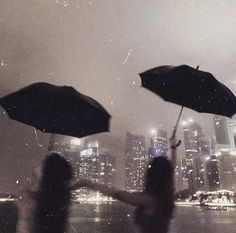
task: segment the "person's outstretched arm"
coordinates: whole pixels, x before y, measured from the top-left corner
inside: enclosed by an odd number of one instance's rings
[[[98,191],[102,193],[103,195],[108,196],[123,202],[136,206],[145,206],[150,204],[153,200],[150,195],[147,194],[143,192],[139,192],[131,193],[113,188],[107,187],[106,185],[102,185],[97,183],[94,183],[88,180],[81,180],[72,185],[72,190],[75,190],[84,187],[86,187],[95,191]]]

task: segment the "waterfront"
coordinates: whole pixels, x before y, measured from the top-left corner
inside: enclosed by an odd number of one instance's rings
[[[91,233],[89,232],[98,233],[121,233],[131,233],[138,232],[138,229],[134,227],[132,215],[133,211],[132,207],[122,204],[114,203],[112,204],[103,204],[99,205],[91,204],[84,204],[74,205],[72,208],[69,227],[69,233]],[[227,211],[209,210],[198,207],[177,207],[171,225],[169,233],[197,233],[202,232],[213,233],[230,233],[235,232],[236,226],[236,209],[228,209]]]

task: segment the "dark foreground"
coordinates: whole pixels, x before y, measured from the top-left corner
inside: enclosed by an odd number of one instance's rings
[[[116,203],[111,204],[102,204],[98,205],[94,204],[77,204],[73,205],[71,215],[69,222],[69,233],[136,233],[140,231],[134,226],[132,217],[133,209],[132,207],[122,204]],[[170,233],[231,233],[236,232],[236,210],[218,211],[220,210],[211,210],[195,207],[177,207],[170,228]],[[18,227],[18,233],[25,233],[29,232],[25,228],[27,221],[20,219]]]

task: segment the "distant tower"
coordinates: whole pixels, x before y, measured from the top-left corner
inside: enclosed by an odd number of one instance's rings
[[[219,171],[220,183],[220,188],[223,189],[227,189],[232,191],[236,191],[236,186],[235,182],[236,176],[236,151],[235,151],[228,149],[225,148],[218,151],[216,154],[218,161],[219,166],[218,167]]]
[[[185,153],[184,165],[185,169],[185,174],[188,181],[189,190],[193,193],[199,190],[204,189],[204,170],[202,158],[200,140],[203,136],[202,130],[199,124],[198,124],[191,119],[188,120],[183,122],[184,137]]]
[[[220,186],[219,172],[218,169],[218,161],[215,155],[213,155],[206,158],[206,170],[207,182],[209,191],[214,191],[219,190]]]
[[[80,154],[80,159],[78,169],[79,167],[78,177],[82,179],[87,179],[89,180],[97,183],[104,184],[110,187],[112,186],[114,182],[115,164],[115,159],[109,152],[104,150],[104,148],[102,148],[101,144],[98,140],[94,139],[87,138],[84,142],[83,148],[81,149]],[[77,191],[80,196],[81,197],[86,198],[90,197],[94,197],[98,194],[96,192],[86,189],[82,188]]]
[[[127,132],[126,136],[125,147],[125,175],[126,177],[125,182],[126,186],[126,190],[131,191],[139,191],[143,190],[144,184],[144,175],[146,168],[148,160],[147,159],[145,149],[145,137],[143,136],[138,135],[134,135],[128,132]]]
[[[99,160],[100,164],[99,169],[100,175],[99,179],[99,183],[104,184],[110,187],[112,187],[114,183],[115,164],[115,159],[110,153],[106,152],[99,154]]]
[[[236,149],[236,119],[231,119],[227,121],[228,129],[229,137],[230,145],[232,149]]]
[[[83,149],[80,152],[80,156],[79,173],[79,177],[84,179],[88,179],[94,182],[99,182],[100,173],[99,170],[100,163],[99,156],[99,144],[97,140],[88,140],[86,141],[85,141]]]
[[[148,153],[151,158],[159,156],[167,156],[168,145],[167,140],[167,131],[160,129],[152,129],[151,131],[150,142],[150,146],[148,152]]]
[[[214,125],[216,141],[217,144],[229,145],[230,144],[229,139],[227,125],[227,118],[222,116],[216,115],[215,115],[213,119],[214,123]]]

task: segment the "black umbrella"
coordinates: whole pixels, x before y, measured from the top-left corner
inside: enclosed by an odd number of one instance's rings
[[[174,132],[174,136],[176,131],[180,117],[182,113],[183,107],[187,107],[199,112],[209,113],[231,117],[236,113],[236,98],[232,92],[223,84],[216,80],[211,73],[205,72],[198,70],[198,66],[196,69],[186,65],[179,66],[162,66],[151,69],[139,74],[141,78],[142,83],[142,87],[146,88],[153,92],[157,94],[165,100],[182,106],[182,108],[178,118],[176,126]]]
[[[109,131],[109,123],[110,115],[97,101],[76,91],[73,87],[63,86],[57,86],[47,83],[40,82],[30,85],[6,96],[0,99],[0,103],[6,111],[10,118],[32,126],[44,132],[55,134],[61,134],[76,137],[81,137],[102,132]]]

